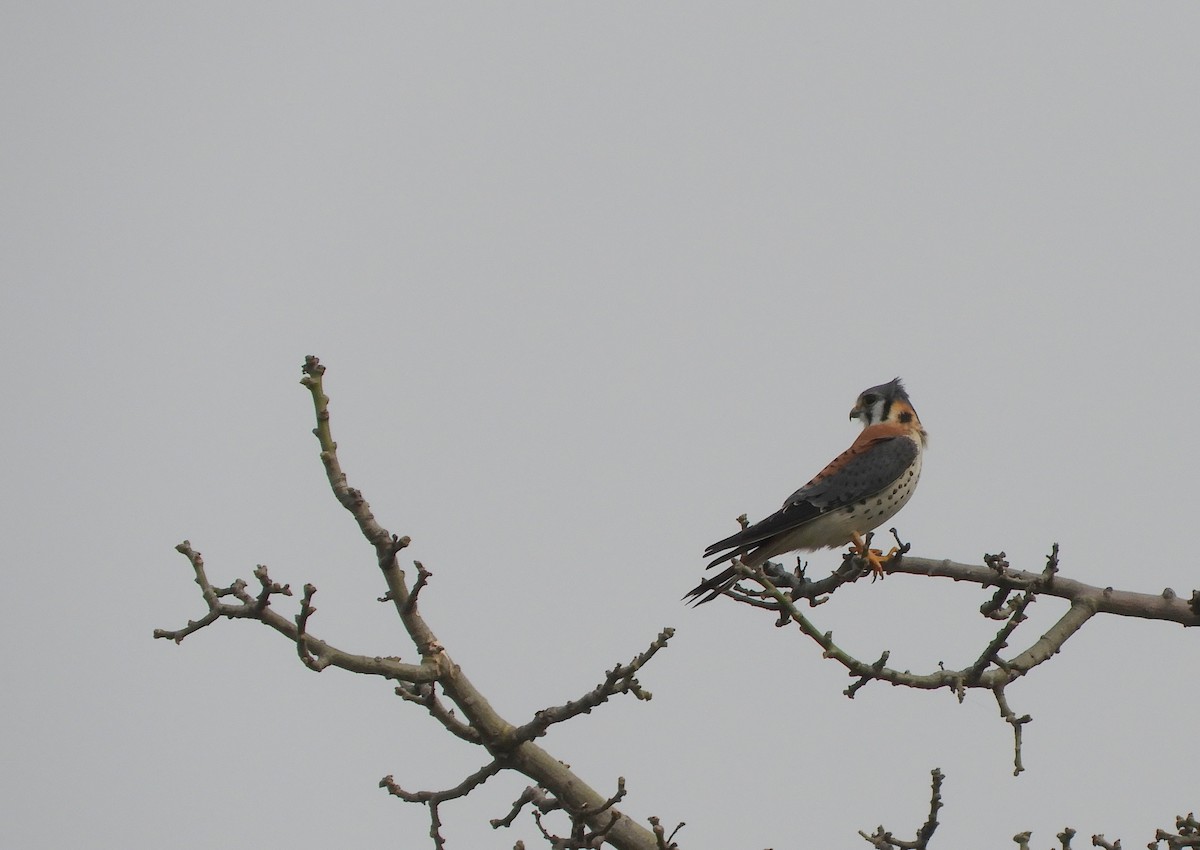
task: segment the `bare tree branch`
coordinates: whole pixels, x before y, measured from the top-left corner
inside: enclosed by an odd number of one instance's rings
[[[593,810],[576,810],[559,800],[557,805],[544,807],[540,806],[534,810],[534,818],[543,836],[554,850],[592,850],[605,844],[609,831],[619,822],[619,816],[613,810],[613,806],[624,797],[626,793],[624,777],[618,777],[618,791],[598,808]],[[571,828],[569,836],[560,836],[552,833],[543,821],[543,813],[555,809],[561,809],[569,815]],[[610,813],[607,820],[598,827],[590,826],[598,816],[603,816],[606,812]]]
[[[839,662],[855,680],[843,692],[852,699],[871,680],[923,690],[949,689],[961,702],[970,688],[987,689],[994,694],[1004,720],[1012,726],[1014,737],[1014,774],[1022,773],[1022,727],[1031,721],[1030,715],[1017,716],[1008,705],[1004,688],[1059,652],[1068,639],[1098,613],[1176,622],[1186,626],[1200,625],[1200,590],[1185,602],[1169,589],[1157,595],[1095,587],[1059,576],[1059,546],[1054,544],[1041,574],[1012,569],[1003,553],[984,556],[982,566],[905,556],[909,546],[891,529],[898,545],[898,555],[887,564],[888,573],[949,578],[997,590],[979,608],[981,615],[1004,623],[968,666],[953,671],[940,665],[938,671],[921,674],[886,667],[890,653],[885,650],[873,664],[851,656],[835,643],[831,632],[821,632],[797,606],[806,599],[810,608],[827,603],[835,591],[870,574],[867,562],[851,552],[831,575],[818,580],[808,579],[802,566],[790,572],[772,562],[753,569],[735,560],[734,567],[743,576],[754,581],[760,589],[748,588],[740,583],[725,593],[737,602],[776,613],[778,627],[794,622],[800,631],[820,646],[823,656]],[[1008,657],[1001,655],[1026,617],[1026,608],[1042,596],[1060,598],[1070,603],[1058,621],[1019,652]]]
[[[530,805],[539,812],[544,813],[562,810],[565,805],[541,786],[528,786],[514,802],[508,815],[503,818],[490,820],[489,822],[493,829],[510,826],[526,805]]]
[[[1158,850],[1160,843],[1166,845],[1161,850],[1182,850],[1182,848],[1200,848],[1200,824],[1192,812],[1185,816],[1181,815],[1176,817],[1175,832],[1160,829],[1156,830],[1155,839],[1147,844],[1148,850]],[[1120,839],[1110,842],[1101,833],[1091,836],[1091,845],[1109,850],[1121,850],[1122,844]],[[1070,843],[1077,834],[1075,829],[1068,827],[1056,835],[1060,843],[1061,850],[1070,850]],[[1018,844],[1020,850],[1028,850],[1031,833],[1027,831],[1013,837],[1013,841]]]
[[[1200,611],[1194,610],[1192,602],[1181,599],[1169,588],[1158,594],[1115,590],[1111,587],[1101,588],[1056,575],[1047,580],[1046,574],[1007,569],[1001,574],[989,574],[987,568],[945,560],[906,557],[888,572],[922,576],[942,577],[979,584],[984,587],[992,586],[1023,590],[1034,586],[1038,595],[1061,598],[1095,613],[1173,622],[1186,626],[1200,626]]]
[[[664,827],[662,826],[659,818],[652,816],[648,818],[652,826],[652,830],[658,842],[657,846],[657,850],[678,850],[679,846],[673,841],[674,837],[686,824],[681,822],[674,828],[670,834],[667,834]]]
[[[1178,850],[1182,848],[1195,848],[1200,847],[1200,825],[1193,812],[1185,816],[1177,816],[1176,821],[1176,832],[1170,833],[1161,829],[1156,831],[1155,840],[1147,846],[1152,850],[1156,850],[1160,842],[1165,843],[1167,850]]]
[[[597,688],[578,700],[544,711],[520,728],[501,717],[450,657],[418,610],[417,598],[432,574],[416,561],[417,577],[411,589],[396,556],[411,543],[410,537],[394,535],[378,523],[361,492],[351,487],[339,462],[330,427],[329,400],[323,389],[324,367],[311,355],[304,363],[302,383],[312,395],[321,460],[336,499],[353,517],[365,539],[371,544],[387,590],[381,598],[393,606],[421,660],[419,664],[404,663],[398,658],[349,654],[313,636],[308,628],[317,609],[311,604],[317,588],[306,583],[298,614],[293,619],[280,615],[270,606],[274,596],[291,596],[290,587],[272,582],[265,566],[254,570],[261,590],[252,597],[241,579],[226,587],[214,587],[207,576],[202,556],[186,540],[176,548],[189,559],[208,612],[177,630],[156,629],[153,636],[178,642],[222,618],[258,620],[295,644],[298,657],[310,669],[318,672],[331,666],[397,681],[396,694],[420,706],[459,739],[484,747],[492,759],[453,788],[438,791],[407,792],[389,776],[379,783],[395,797],[428,806],[431,821],[430,834],[435,848],[444,848],[440,804],[465,796],[493,775],[511,769],[535,781],[571,818],[572,828],[570,837],[546,836],[563,848],[599,846],[603,842],[623,850],[661,850],[660,836],[621,813],[615,805],[625,794],[623,778],[616,795],[604,798],[566,766],[531,741],[550,725],[587,712],[617,693],[632,693],[640,699],[650,699],[635,675],[667,642],[674,630],[665,629],[647,650],[625,665],[617,665]]]
[[[438,697],[436,691],[436,683],[418,684],[407,683],[396,687],[395,693],[406,700],[420,705],[426,709],[428,713],[456,737],[473,744],[480,744],[481,740],[478,732],[474,728],[458,719],[453,709],[447,707]]]
[[[192,562],[203,597],[209,602],[209,611],[201,620],[190,621],[186,627],[176,630],[154,629],[154,638],[168,639],[178,643],[191,634],[211,624],[221,618],[258,620],[296,643],[303,641],[318,671],[332,666],[356,673],[379,676],[386,679],[416,683],[435,681],[438,672],[435,666],[429,664],[415,665],[402,663],[395,657],[366,656],[350,654],[330,645],[306,632],[302,633],[296,622],[280,615],[245,592],[246,582],[239,580],[225,588],[215,588],[209,583],[205,573],[201,554],[193,549],[188,541],[184,541],[175,548]],[[239,604],[219,601],[228,596],[239,598]],[[266,578],[266,569],[260,566],[255,572]]]
[[[993,690],[1002,718],[1013,727],[1014,739],[1014,776],[1019,775],[1024,769],[1022,758],[1022,729],[1025,724],[1031,722],[1032,718],[1027,714],[1017,717],[1008,704],[1003,685],[997,685]]]
[[[1200,590],[1195,590],[1187,601],[1181,598],[1170,587],[1157,594],[1115,590],[1111,587],[1102,588],[1058,576],[1057,544],[1054,544],[1052,569],[1037,573],[1012,569],[1002,560],[1000,569],[951,561],[914,557],[906,555],[887,564],[887,575],[903,574],[943,578],[997,588],[1003,591],[1022,591],[1033,588],[1037,595],[1056,597],[1090,609],[1095,613],[1174,622],[1187,626],[1200,626]],[[811,581],[771,563],[765,573],[776,588],[791,590],[793,602],[831,593],[843,584],[853,583],[869,573],[865,568],[854,569],[854,563],[860,560],[849,555],[840,568],[825,579]]]
[[[407,802],[424,804],[428,807],[431,821],[430,834],[436,848],[440,850],[445,847],[445,838],[440,834],[441,824],[439,809],[440,804],[448,800],[457,799],[465,796],[502,770],[504,766],[500,759],[494,759],[452,788],[437,792],[422,791],[416,792],[408,792],[395,783],[391,775],[384,777],[378,784],[391,794]]]
[[[859,830],[859,835],[879,850],[927,850],[928,844],[938,826],[937,813],[942,806],[941,789],[944,777],[940,769],[934,768],[931,772],[931,796],[929,813],[926,821],[920,828],[912,841],[897,839],[881,825],[870,835]]]
[[[405,608],[406,612],[410,612],[415,608],[419,594],[423,588],[427,585],[432,573],[426,569],[420,561],[413,561],[414,565],[417,569],[418,573],[417,580],[414,584],[410,595],[405,604]]]
[[[578,699],[569,701],[563,705],[537,711],[533,719],[516,730],[514,736],[518,741],[532,740],[543,735],[550,726],[590,712],[594,708],[607,701],[610,696],[625,693],[632,693],[640,700],[652,699],[652,694],[642,688],[635,675],[659,650],[665,647],[668,641],[674,634],[674,628],[665,628],[647,649],[625,665],[619,664],[607,673],[605,679],[592,690]]]

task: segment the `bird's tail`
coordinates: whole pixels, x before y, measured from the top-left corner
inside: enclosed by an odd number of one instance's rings
[[[735,567],[731,566],[717,575],[707,578],[685,595],[684,599],[688,600],[694,606],[708,602],[720,596],[737,582],[739,575]]]

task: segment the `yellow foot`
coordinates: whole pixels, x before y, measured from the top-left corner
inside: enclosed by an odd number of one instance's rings
[[[899,550],[897,547],[893,547],[885,556],[881,550],[867,548],[867,544],[859,534],[853,533],[851,540],[851,548],[855,555],[867,561],[872,571],[874,577],[881,578],[885,577],[885,567]]]

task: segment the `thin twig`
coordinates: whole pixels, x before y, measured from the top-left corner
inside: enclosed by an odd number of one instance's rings
[[[652,699],[652,693],[642,688],[635,674],[662,649],[674,634],[674,628],[665,627],[646,650],[636,656],[627,664],[619,664],[607,672],[604,680],[583,696],[559,706],[555,706],[537,711],[533,719],[515,730],[512,737],[517,741],[528,741],[544,735],[550,726],[590,712],[596,707],[604,703],[612,696],[624,693],[631,693],[640,700]]]
[[[992,689],[1003,719],[1012,726],[1014,738],[1014,776],[1018,775],[1024,771],[1022,759],[1022,731],[1025,724],[1031,722],[1032,718],[1027,714],[1017,717],[1008,704],[1003,684]]]
[[[412,588],[409,598],[405,601],[404,605],[406,613],[410,613],[415,609],[420,591],[427,585],[432,573],[425,568],[421,561],[414,561],[414,564],[418,571],[418,577]]]
[[[934,768],[931,772],[931,796],[929,813],[926,821],[918,830],[913,841],[898,839],[881,825],[877,827],[874,833],[868,834],[859,830],[859,835],[879,850],[927,850],[929,842],[938,826],[937,814],[942,806],[941,789],[944,777],[940,769]]]
[[[310,583],[305,583],[301,604],[301,608],[295,619],[297,628],[296,648],[301,661],[310,669],[320,673],[328,663],[322,665],[310,652],[307,645],[307,622],[316,609],[312,604],[312,599],[316,591],[316,587]]]

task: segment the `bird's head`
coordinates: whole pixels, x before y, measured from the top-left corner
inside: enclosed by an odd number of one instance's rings
[[[925,439],[925,433],[899,377],[889,382],[867,389],[860,394],[850,413],[850,419],[859,419],[864,427],[884,423],[896,424],[919,435],[923,443]]]

